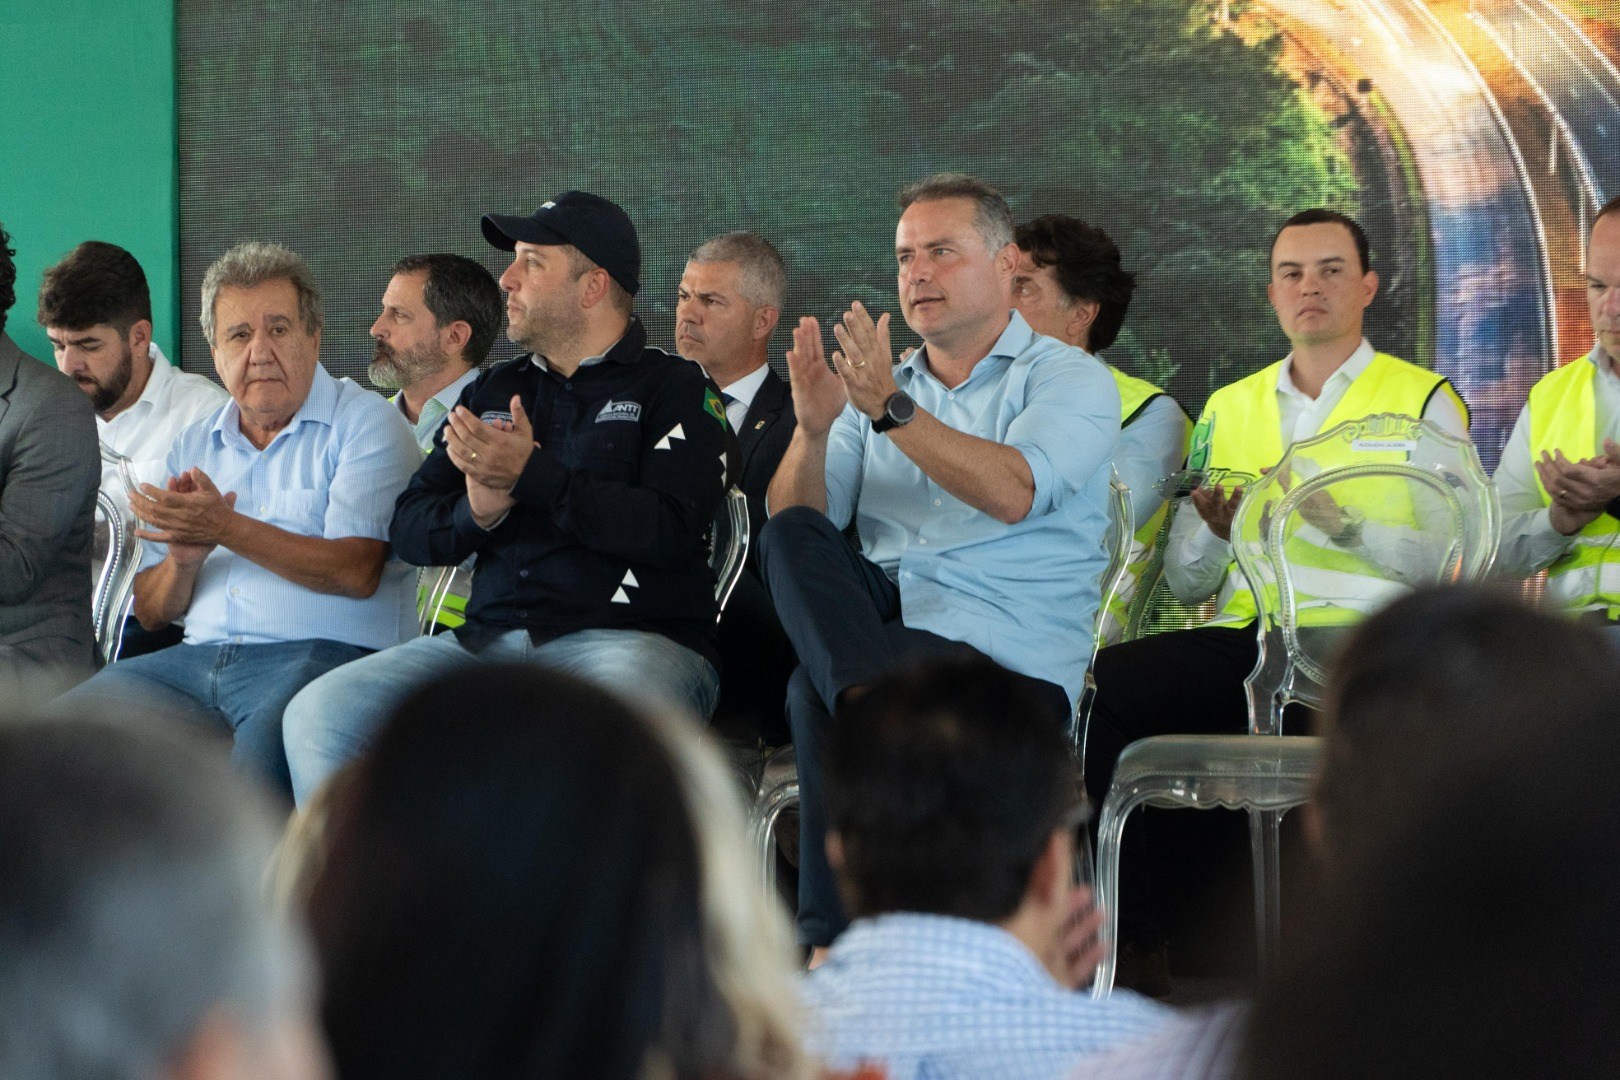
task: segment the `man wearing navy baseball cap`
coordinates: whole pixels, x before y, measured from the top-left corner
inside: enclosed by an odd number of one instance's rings
[[[416,639],[339,669],[309,685],[286,710],[285,737],[296,794],[302,803],[332,771],[360,753],[392,706],[415,686],[456,666],[483,661],[526,661],[566,670],[625,694],[679,705],[702,718],[711,714],[716,696],[714,583],[703,540],[726,489],[728,434],[722,402],[700,367],[647,345],[645,329],[631,311],[640,283],[640,248],[634,226],[621,206],[594,194],[568,190],[526,217],[486,214],[481,225],[489,244],[515,254],[499,283],[507,295],[508,336],[531,352],[485,371],[463,393],[435,448],[397,502],[391,540],[402,558],[420,565],[455,565],[476,554],[477,566],[464,624],[452,634]]]

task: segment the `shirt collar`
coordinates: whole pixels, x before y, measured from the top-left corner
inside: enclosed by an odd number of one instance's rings
[[[1336,382],[1352,382],[1364,372],[1375,357],[1375,351],[1365,336],[1357,348],[1324,383],[1323,392],[1327,390],[1327,385]],[[1277,388],[1279,392],[1305,398],[1303,391],[1299,390],[1291,376],[1293,353],[1289,353],[1279,368]]]
[[[317,362],[311,386],[307,396],[286,427],[276,434],[275,439],[294,430],[303,422],[319,423],[329,426],[333,423],[339,396],[338,382]],[[240,410],[234,398],[219,413],[212,428],[217,440],[227,445],[252,446],[240,429]]]
[[[1037,336],[1017,309],[1009,309],[1010,318],[1008,324],[984,358],[974,366],[964,386],[980,376],[981,372],[988,369],[985,361],[993,359],[1014,359],[1026,349]],[[926,343],[912,354],[897,370],[897,375],[904,373],[909,377],[927,374],[930,379],[934,377],[926,362],[927,347]]]
[[[151,364],[151,370],[146,383],[139,398],[130,407],[108,421],[102,421],[103,424],[115,423],[123,417],[134,413],[138,410],[144,412],[157,408],[158,399],[162,396],[174,376],[170,363],[154,341],[149,343],[148,354]]]
[[[1600,375],[1608,375],[1612,377],[1620,378],[1620,371],[1616,371],[1614,359],[1610,357],[1599,342],[1595,341],[1587,358],[1596,368]]]
[[[769,372],[769,364],[762,364],[756,370],[722,388],[722,392],[728,395],[735,401],[745,406],[751,406],[753,400]]]
[[[428,401],[437,401],[443,406],[446,412],[453,408],[463,390],[469,382],[479,374],[481,368],[475,365],[431,397]],[[403,417],[405,413],[405,402],[402,389],[388,399],[396,405]]]
[[[142,402],[156,397],[172,379],[173,373],[172,365],[155,342],[149,343],[148,353],[152,366],[147,385],[141,396]]]

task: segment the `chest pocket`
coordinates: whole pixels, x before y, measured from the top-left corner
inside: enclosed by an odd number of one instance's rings
[[[580,445],[578,468],[597,478],[631,484],[637,480],[640,449],[640,425],[616,423],[601,425],[612,430],[591,433]]]
[[[311,489],[296,489],[277,492],[269,496],[263,507],[264,512],[256,514],[260,519],[289,531],[312,536],[324,536],[324,522],[326,502],[322,492]],[[259,511],[262,507],[253,507],[254,511]]]

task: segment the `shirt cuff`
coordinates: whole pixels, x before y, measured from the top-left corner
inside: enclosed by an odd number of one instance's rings
[[[487,529],[476,521],[472,513],[469,499],[463,494],[458,500],[452,514],[453,526],[459,535],[476,543],[481,544],[487,536],[502,524],[510,513],[510,508],[506,511]]]

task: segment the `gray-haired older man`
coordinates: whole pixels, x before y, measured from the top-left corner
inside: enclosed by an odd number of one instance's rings
[[[236,780],[218,755],[150,715],[122,723],[93,719],[0,721],[0,851],[4,851],[6,882],[0,900],[0,1075],[17,1078],[96,1077],[106,1080],[241,1080],[323,1080],[329,1073],[316,1029],[312,961],[299,927],[273,913],[263,885],[278,826],[269,804]]]
[[[179,435],[169,455],[167,488],[145,485],[131,503],[147,545],[135,588],[135,616],[150,631],[186,615],[185,644],[110,666],[68,696],[76,703],[91,699],[138,700],[234,733],[234,757],[287,795],[292,791],[280,732],[283,706],[306,683],[341,664],[414,635],[416,623],[412,569],[390,557],[388,530],[394,502],[421,459],[410,430],[389,403],[348,380],[334,380],[318,363],[323,314],[320,295],[302,258],[277,244],[245,243],[230,250],[208,270],[203,283],[201,322],[231,401]]]
[[[737,483],[747,498],[752,532],[756,539],[765,523],[765,493],[794,433],[795,415],[787,383],[769,368],[767,350],[784,302],[786,271],[781,255],[766,238],[749,232],[729,232],[706,241],[690,255],[677,289],[676,344],[681,355],[700,364],[721,389],[727,419],[738,439]],[[721,657],[721,690],[713,721],[720,733],[750,741],[760,735],[773,744],[788,741],[782,714],[787,682],[797,662],[758,572],[757,543],[750,545],[745,569],[720,620],[716,645]]]

